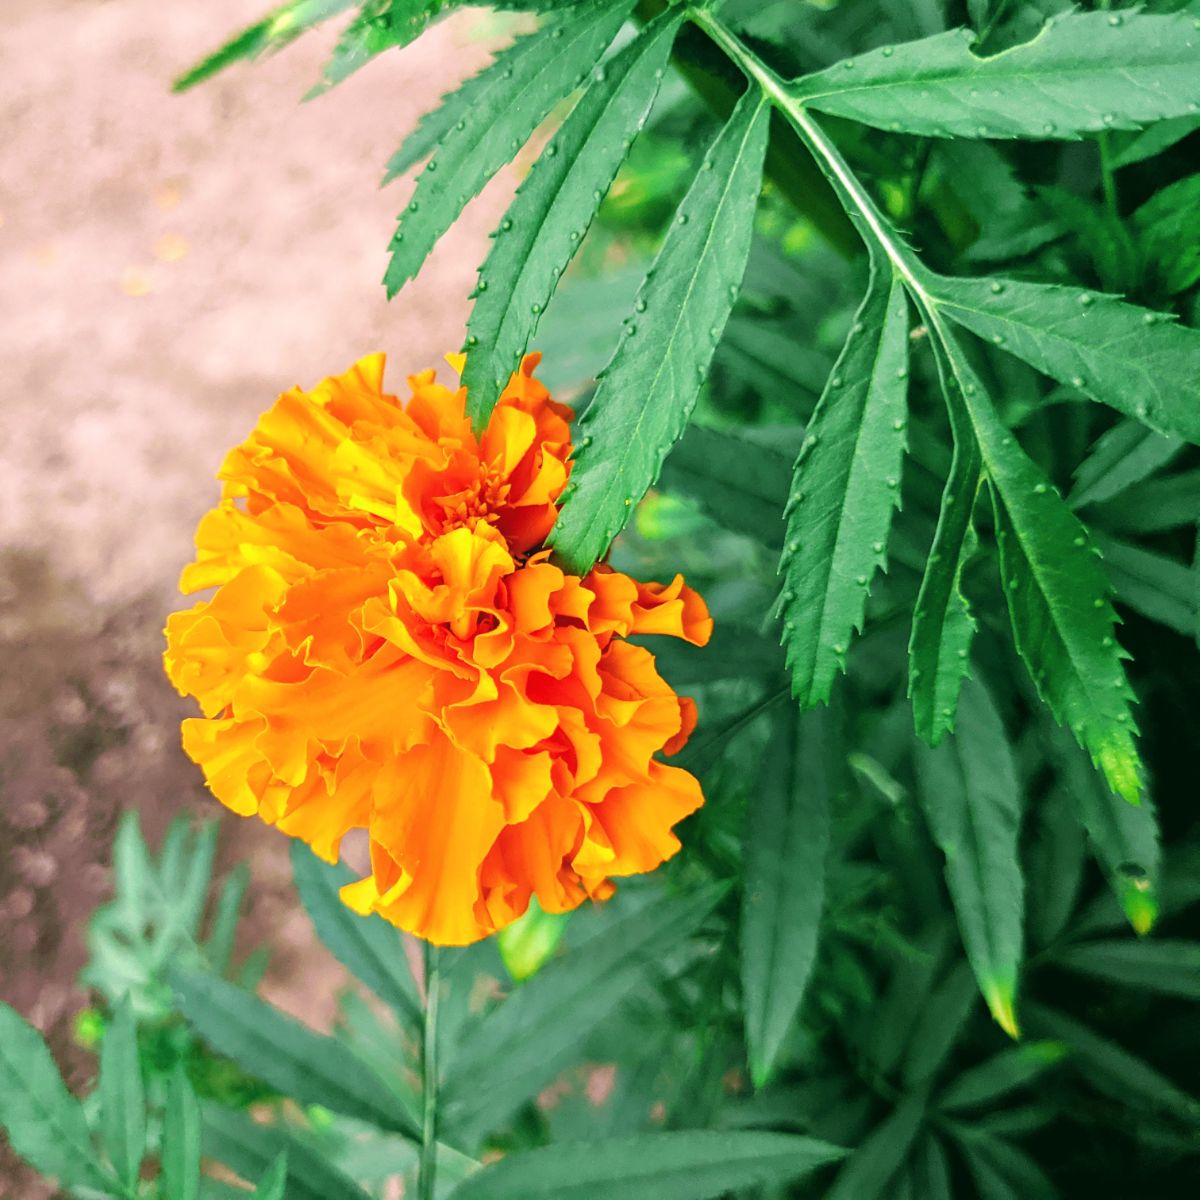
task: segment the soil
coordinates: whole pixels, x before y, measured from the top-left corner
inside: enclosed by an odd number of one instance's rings
[[[178,745],[178,721],[191,710],[161,677],[161,630],[198,519],[217,497],[214,470],[277,393],[295,384],[310,385],[376,349],[388,350],[396,377],[433,365],[462,342],[467,294],[513,179],[499,181],[467,210],[414,283],[389,305],[380,286],[387,241],[411,183],[378,188],[384,162],[423,111],[485,60],[496,20],[468,10],[442,23],[406,50],[385,56],[324,97],[301,105],[337,35],[324,28],[276,56],[230,71],[182,97],[168,92],[171,78],[269,7],[264,0],[6,0],[0,46],[0,640],[0,994],[46,1033],[74,1088],[84,1087],[95,1063],[71,1042],[72,1017],[88,1000],[77,984],[88,914],[111,895],[110,845],[120,812],[136,806],[152,846],[175,814],[219,812]],[[312,938],[291,890],[285,838],[225,814],[222,861],[250,860],[254,880],[244,942],[270,941],[276,953],[265,991],[315,1026],[329,1023],[340,975]],[[0,1149],[0,1196],[31,1200],[45,1193]]]

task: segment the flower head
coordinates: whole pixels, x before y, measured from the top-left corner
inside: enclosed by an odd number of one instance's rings
[[[368,830],[372,873],[343,891],[345,902],[438,943],[463,945],[501,928],[525,912],[533,895],[547,911],[563,911],[612,892],[611,877],[651,870],[680,847],[671,827],[703,802],[695,777],[654,757],[682,747],[695,721],[694,706],[661,680],[650,652],[623,639],[634,634],[668,634],[703,645],[712,630],[705,604],[679,577],[667,585],[643,584],[601,565],[582,578],[563,573],[542,549],[570,470],[570,413],[531,375],[538,357],[530,355],[514,376],[478,440],[464,414],[465,392],[438,385],[433,370],[411,377],[407,402],[382,391],[383,356],[367,357],[345,374],[282,396],[222,466],[223,498],[198,526],[196,559],[182,574],[184,592],[215,588],[213,596],[168,619],[165,667],[179,692],[196,697],[205,716],[183,722],[183,743],[219,800],[238,813],[259,815],[333,862],[349,829]]]

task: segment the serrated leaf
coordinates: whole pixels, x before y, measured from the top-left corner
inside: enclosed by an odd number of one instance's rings
[[[1078,750],[1059,734],[1056,758],[1078,819],[1088,836],[1093,853],[1103,869],[1132,927],[1141,935],[1151,929],[1158,916],[1161,857],[1160,838],[1154,806],[1149,796],[1143,796],[1140,805],[1131,805],[1111,791],[1102,777],[1093,770]]]
[[[389,49],[400,48],[413,42],[447,6],[446,0],[369,0],[339,37],[332,56],[323,69],[321,82],[309,91],[306,98],[314,97],[343,81],[373,58]]]
[[[962,1072],[938,1097],[938,1107],[945,1111],[974,1108],[992,1104],[1031,1084],[1063,1059],[1067,1051],[1061,1043],[1053,1041],[1028,1042],[1006,1049],[974,1067]]]
[[[1023,949],[1024,889],[1018,846],[1022,806],[1015,765],[1003,723],[982,683],[970,681],[962,688],[956,732],[936,748],[918,746],[919,797],[934,840],[945,856],[945,874],[963,943],[981,991],[995,1020],[1013,1037],[1017,1036],[1014,1002]]]
[[[824,1194],[824,1200],[873,1200],[888,1195],[888,1186],[902,1166],[925,1120],[925,1100],[920,1094],[908,1097],[864,1139],[837,1175],[833,1187]]]
[[[709,150],[669,228],[655,261],[640,290],[622,341],[601,376],[596,393],[580,423],[574,467],[565,502],[549,540],[559,558],[573,573],[586,574],[628,520],[633,507],[657,478],[665,456],[683,432],[738,291],[747,260],[767,138],[770,109],[754,89],[748,89]]]
[[[480,271],[464,349],[467,355],[461,381],[467,389],[467,413],[477,429],[483,430],[502,389],[517,368],[562,273],[578,247],[656,97],[683,13],[677,9],[665,11],[602,67],[596,69],[582,97],[543,150],[493,236],[493,245]]]
[[[1180,438],[1156,433],[1135,420],[1124,420],[1105,432],[1095,443],[1074,473],[1075,484],[1068,496],[1069,502],[1076,508],[1113,499],[1171,461],[1185,445]]]
[[[1067,969],[1110,983],[1191,1000],[1200,1000],[1200,943],[1166,939],[1135,941],[1126,939],[1096,941],[1064,948],[1055,954],[1054,961]]]
[[[145,1097],[137,1044],[137,1034],[130,1001],[127,996],[117,1007],[101,1045],[99,1084],[101,1129],[105,1149],[118,1177],[129,1189],[138,1179],[146,1142]]]
[[[1167,315],[1131,305],[1112,297],[1078,288],[1002,279],[939,278],[934,285],[938,310],[970,330],[1057,380],[1161,433],[1200,443],[1200,374],[1194,367],[1200,359],[1200,331],[1177,324]]]
[[[992,494],[1002,581],[1017,647],[1043,700],[1061,723],[1069,727],[1117,792],[1135,804],[1141,790],[1141,765],[1135,742],[1136,729],[1130,711],[1131,692],[1121,662],[1125,654],[1115,641],[1115,614],[1107,596],[1111,587],[1085,529],[1003,423],[956,341],[943,329],[940,339],[953,367],[980,451]]]
[[[505,59],[505,67],[487,76],[487,87],[474,89],[471,116],[461,118],[446,132],[417,180],[413,195],[398,224],[390,246],[391,259],[384,278],[389,297],[416,275],[430,251],[472,197],[515,155],[552,108],[582,82],[615,37],[632,6],[632,0],[604,0],[600,3],[568,6],[549,20],[538,32],[521,40],[522,54]]]
[[[792,1134],[757,1132],[685,1131],[647,1134],[604,1141],[556,1144],[508,1156],[468,1179],[455,1192],[456,1200],[606,1200],[619,1196],[623,1200],[714,1200],[733,1190],[782,1183],[798,1179],[845,1156],[843,1148]]]
[[[1117,601],[1188,638],[1195,636],[1200,616],[1195,576],[1192,567],[1141,547],[1127,544],[1108,537],[1098,537],[1097,543],[1102,552]]]
[[[873,266],[867,294],[855,317],[854,326],[813,415],[795,465],[784,551],[779,568],[784,580],[776,612],[783,622],[783,638],[795,696],[803,708],[827,701],[835,677],[843,670],[849,641],[862,627],[870,584],[876,570],[884,564],[893,513],[899,502],[900,474],[905,445],[908,329],[907,299],[899,276]]]
[[[255,1122],[246,1114],[229,1110],[214,1104],[205,1104],[203,1111],[203,1151],[205,1156],[223,1163],[247,1180],[261,1179],[283,1155],[287,1155],[286,1192],[287,1200],[370,1200],[369,1196],[325,1155],[282,1128]]]
[[[789,90],[794,99],[820,110],[887,129],[937,137],[1066,139],[1114,128],[1135,128],[1167,118],[1189,115],[1200,101],[1200,33],[1193,19],[1183,14],[1159,16],[1127,11],[1122,13],[1069,13],[1049,20],[1033,40],[986,58],[973,54],[970,30],[960,29],[910,43],[876,49],[797,80]]]
[[[57,1180],[63,1187],[88,1187],[106,1193],[120,1188],[115,1179],[98,1161],[79,1102],[67,1090],[58,1069],[41,1035],[8,1005],[0,1001],[0,1129],[4,1130],[12,1150],[42,1175]]]
[[[689,426],[666,459],[658,484],[663,490],[687,496],[721,526],[775,547],[781,543],[784,531],[783,510],[786,503],[792,471],[792,459],[782,447],[795,435],[792,427],[765,430],[770,439],[753,436],[759,426],[752,429],[717,429],[694,423]]]
[[[182,1066],[177,1066],[169,1084],[164,1118],[160,1162],[160,1176],[164,1200],[198,1200],[201,1157],[200,1111],[195,1095]]]
[[[178,78],[173,85],[173,91],[182,92],[211,77],[236,61],[252,59],[284,47],[315,26],[355,6],[361,0],[291,0],[239,34]]]
[[[397,930],[380,917],[359,915],[348,908],[340,898],[340,888],[353,881],[355,876],[348,868],[323,862],[301,842],[295,839],[290,847],[293,877],[302,903],[320,939],[335,957],[356,977],[412,1024],[419,1024],[422,1019],[422,1006],[414,979],[408,967],[403,942]]]
[[[678,900],[657,902],[650,911],[642,909],[619,917],[575,954],[569,948],[522,985],[464,1037],[448,1063],[441,1098],[444,1126],[467,1132],[500,1127],[515,1108],[532,1097],[577,1057],[579,1030],[591,1027],[610,1013],[643,977],[648,963],[695,932],[716,903],[723,889],[709,889]]]
[[[978,544],[971,518],[981,481],[982,462],[979,446],[943,355],[938,355],[938,369],[948,407],[953,438],[953,456],[940,507],[938,522],[915,604],[909,646],[908,694],[912,704],[915,729],[920,737],[934,747],[953,728],[960,689],[970,667],[970,650],[976,629],[975,619],[962,589],[962,575]]]
[[[835,791],[833,736],[834,718],[825,710],[800,716],[790,704],[774,713],[768,753],[764,757],[762,774],[748,801],[743,853],[745,864],[740,940],[743,993],[749,1064],[755,1088],[768,1083],[788,1033],[798,1013],[814,965],[825,893],[825,861],[830,839],[830,813]]]
[[[181,1012],[195,1030],[211,1047],[233,1059],[243,1070],[303,1104],[315,1104],[411,1137],[419,1134],[416,1122],[400,1100],[349,1047],[335,1038],[318,1034],[256,997],[220,979],[197,973],[176,973],[173,978]]]

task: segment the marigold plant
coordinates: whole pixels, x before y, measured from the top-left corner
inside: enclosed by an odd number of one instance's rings
[[[635,634],[665,634],[703,645],[713,628],[703,601],[677,577],[667,585],[641,583],[600,564],[583,578],[563,572],[543,547],[570,471],[570,409],[556,403],[532,374],[539,357],[530,354],[505,390],[480,439],[465,416],[466,391],[438,384],[432,369],[410,377],[407,401],[383,391],[384,356],[374,355],[311,390],[285,392],[220,468],[224,498],[198,527],[196,560],[182,574],[183,591],[217,590],[167,623],[166,668],[178,690],[199,700],[204,716],[184,721],[183,742],[216,796],[237,814],[257,815],[334,862],[348,830],[368,830],[372,873],[342,892],[347,903],[440,944],[466,944],[502,928],[526,911],[534,895],[545,911],[562,912],[611,893],[610,878],[651,870],[679,848],[672,826],[703,803],[696,777],[654,758],[681,748],[695,723],[695,706],[664,683],[648,650],[625,639]]]

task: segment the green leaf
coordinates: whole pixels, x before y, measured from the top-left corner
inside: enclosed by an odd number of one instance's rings
[[[778,548],[784,533],[783,511],[789,492],[793,459],[776,444],[791,439],[793,429],[770,429],[771,441],[753,436],[762,427],[717,429],[694,423],[689,426],[666,458],[658,484],[663,490],[687,496],[721,526]]]
[[[938,1100],[938,1107],[946,1112],[990,1105],[1009,1096],[1012,1092],[1030,1085],[1064,1057],[1066,1049],[1059,1041],[1030,1042],[1005,1049],[984,1062],[963,1072],[942,1092]]]
[[[950,1127],[974,1180],[980,1200],[1054,1200],[1059,1194],[1031,1157],[1008,1142],[977,1129],[955,1124]]]
[[[284,1200],[288,1178],[288,1158],[286,1150],[281,1152],[259,1181],[254,1193],[255,1200]]]
[[[765,1086],[774,1072],[780,1050],[797,1015],[814,964],[825,893],[825,861],[830,839],[830,808],[836,789],[833,717],[823,710],[799,716],[791,704],[773,713],[769,751],[764,757],[762,774],[748,802],[744,848],[744,889],[741,924],[741,964],[749,1064],[755,1088]]]
[[[422,1018],[422,1006],[412,974],[408,967],[402,938],[395,928],[378,916],[360,916],[347,907],[340,898],[340,889],[356,877],[347,867],[325,863],[298,840],[292,840],[291,851],[293,877],[302,902],[320,939],[330,951],[350,972],[411,1023],[419,1023]]]
[[[1040,1034],[1062,1042],[1070,1049],[1069,1063],[1096,1088],[1121,1103],[1141,1112],[1169,1112],[1193,1124],[1200,1124],[1200,1101],[1184,1092],[1158,1070],[1113,1042],[1097,1034],[1087,1026],[1050,1008],[1031,1003],[1026,1006],[1026,1016],[1030,1026]]]
[[[164,1200],[198,1200],[201,1161],[200,1114],[195,1095],[182,1066],[177,1066],[169,1084],[163,1127],[160,1170]]]
[[[733,1190],[796,1180],[845,1156],[844,1149],[790,1133],[683,1131],[641,1135],[604,1141],[556,1144],[508,1156],[468,1179],[454,1192],[455,1200],[651,1200],[714,1200]]]
[[[416,1136],[419,1128],[401,1101],[350,1048],[336,1039],[316,1033],[256,997],[220,979],[198,973],[177,973],[173,977],[181,1011],[197,1033],[215,1049],[233,1059],[243,1070],[303,1104],[316,1104],[389,1130]]]
[[[1163,939],[1146,941],[1104,940],[1068,947],[1055,954],[1054,961],[1070,970],[1112,983],[1185,999],[1200,1000],[1200,943]]]
[[[666,10],[606,64],[595,69],[585,93],[541,153],[493,236],[493,245],[480,271],[464,349],[468,353],[461,381],[468,391],[467,412],[477,430],[485,429],[493,407],[523,355],[565,267],[575,253],[634,138],[644,124],[659,88],[681,18],[681,10]]]
[[[1088,516],[1108,531],[1135,534],[1153,533],[1197,524],[1200,520],[1200,470],[1194,470],[1167,477],[1148,480],[1124,490],[1118,499],[1101,503],[1092,509]]]
[[[919,795],[934,840],[944,854],[946,879],[965,948],[980,989],[994,1018],[1010,1036],[1018,1036],[1014,1002],[1023,946],[1024,888],[1018,845],[1022,806],[1015,765],[1002,721],[983,685],[971,680],[962,689],[956,733],[936,748],[918,747]]]
[[[862,627],[868,593],[874,572],[884,564],[893,513],[899,502],[900,471],[905,447],[908,328],[907,299],[899,276],[873,266],[867,295],[857,313],[854,326],[813,415],[795,465],[785,545],[780,567],[784,582],[776,613],[781,617],[794,695],[804,709],[827,701],[835,677],[844,669],[848,642]]]
[[[80,1104],[68,1091],[42,1036],[8,1005],[0,1001],[0,1127],[4,1130],[13,1151],[41,1174],[57,1180],[63,1187],[89,1187],[105,1193],[119,1188],[109,1172],[98,1162]]]
[[[1147,795],[1136,806],[1113,794],[1102,777],[1092,770],[1086,760],[1061,734],[1057,739],[1056,759],[1078,818],[1088,835],[1092,850],[1104,871],[1133,929],[1140,934],[1148,933],[1158,916],[1161,855],[1159,829],[1153,804]]]
[[[949,1163],[945,1152],[939,1140],[931,1134],[924,1137],[911,1157],[909,1172],[913,1187],[914,1200],[953,1200]]]
[[[241,908],[250,877],[248,864],[238,863],[228,875],[216,901],[210,932],[204,947],[206,958],[215,973],[223,975],[227,973],[231,964],[236,932],[241,913]]]
[[[203,1112],[203,1155],[225,1164],[246,1180],[260,1179],[275,1166],[281,1156],[286,1156],[287,1169],[285,1194],[288,1200],[371,1200],[367,1193],[330,1161],[329,1157],[280,1127],[257,1123],[244,1113],[231,1111],[214,1104],[205,1104]]]
[[[1113,499],[1172,460],[1184,446],[1180,438],[1157,433],[1134,420],[1123,420],[1103,434],[1074,472],[1075,484],[1068,496],[1069,502],[1076,508]]]
[[[938,309],[955,321],[1054,378],[1162,433],[1200,443],[1200,374],[1194,367],[1200,356],[1200,331],[1177,324],[1167,315],[1127,304],[1115,298],[1078,288],[999,279],[938,278],[934,285]]]
[[[872,1200],[889,1195],[888,1186],[899,1171],[922,1128],[925,1116],[925,1104],[923,1096],[916,1095],[908,1097],[866,1137],[839,1173],[833,1187],[824,1193],[824,1200]]]
[[[461,117],[443,135],[431,160],[426,164],[390,245],[391,259],[384,278],[389,296],[394,295],[420,268],[432,248],[472,197],[515,155],[553,107],[582,82],[619,31],[632,5],[632,0],[604,0],[600,3],[572,5],[553,16],[540,30],[516,43],[524,48],[519,57],[504,57],[505,67],[487,75],[486,84],[473,89],[471,118]]]
[[[341,34],[330,59],[323,69],[321,82],[310,91],[305,98],[312,98],[344,80],[377,55],[389,49],[406,46],[416,39],[447,5],[446,0],[375,0],[365,6]]]
[[[1140,248],[1150,266],[1154,283],[1167,295],[1175,295],[1188,290],[1200,281],[1200,243],[1194,232],[1200,224],[1200,172],[1171,184],[1159,191],[1133,214],[1131,224],[1140,236]]]
[[[910,1090],[926,1084],[938,1074],[965,1030],[978,1001],[977,985],[966,962],[957,961],[921,1003],[911,1035],[904,1049],[902,1079]]]
[[[748,89],[712,146],[670,226],[657,257],[639,293],[619,347],[600,377],[598,389],[580,424],[574,467],[564,505],[549,539],[560,559],[574,573],[585,574],[628,520],[633,506],[656,480],[667,452],[682,434],[735,298],[747,260],[768,132],[769,108],[753,89]]]
[[[1112,159],[1110,165],[1114,170],[1144,161],[1167,150],[1200,128],[1200,116],[1185,116],[1166,120],[1151,126],[1138,134],[1119,152]]]
[[[977,625],[962,589],[962,575],[978,544],[971,518],[981,481],[982,462],[979,446],[943,355],[937,355],[938,369],[949,411],[953,440],[953,455],[933,541],[914,608],[909,647],[908,693],[913,707],[914,725],[919,736],[934,747],[953,728],[959,693],[970,666],[970,649]]]
[[[137,1033],[130,1002],[127,996],[118,1006],[108,1027],[101,1047],[99,1085],[101,1128],[105,1149],[119,1179],[130,1189],[138,1179],[146,1142],[145,1097],[138,1050]]]
[[[1200,34],[1190,16],[1094,12],[1070,13],[1049,20],[1033,40],[986,58],[972,54],[972,31],[959,29],[914,42],[873,50],[797,80],[789,90],[796,100],[823,111],[887,129],[937,137],[1066,139],[1114,128],[1135,128],[1164,119],[1189,115],[1200,101]]]
[[[1105,537],[1099,537],[1097,543],[1103,554],[1105,565],[1113,586],[1116,600],[1188,638],[1195,636],[1200,618],[1196,581],[1192,568],[1157,553]]]
[[[546,912],[540,906],[535,896],[531,899],[529,907],[523,916],[501,930],[497,936],[497,946],[504,964],[514,981],[520,982],[533,976],[548,962],[558,948],[570,919],[571,913]]]
[[[578,1056],[580,1031],[589,1029],[610,1013],[645,975],[646,966],[696,932],[724,890],[708,888],[679,900],[664,900],[619,916],[575,953],[569,949],[512,992],[511,996],[463,1037],[447,1063],[442,1093],[442,1118],[446,1127],[469,1131],[499,1128],[515,1108],[532,1097]]]
[[[236,61],[252,59],[284,47],[318,24],[355,6],[360,0],[291,0],[273,11],[270,15],[246,29],[175,80],[173,90],[181,92],[211,77]]]

